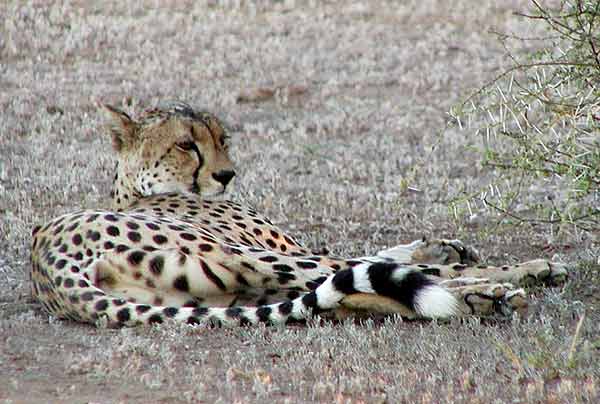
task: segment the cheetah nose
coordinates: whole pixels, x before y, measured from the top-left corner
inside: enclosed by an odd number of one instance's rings
[[[235,171],[231,170],[222,170],[220,171],[212,174],[212,176],[215,180],[219,182],[225,187],[227,186],[227,185],[235,175]]]

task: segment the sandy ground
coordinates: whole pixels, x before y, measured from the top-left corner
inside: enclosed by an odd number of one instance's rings
[[[0,4],[0,238],[0,402],[22,403],[213,402],[594,402],[600,398],[600,336],[598,247],[586,233],[557,234],[552,227],[523,225],[516,228],[500,225],[494,212],[448,209],[451,198],[481,186],[493,173],[482,169],[470,147],[479,141],[466,131],[446,127],[448,109],[473,89],[499,72],[507,61],[503,49],[488,31],[492,30],[536,35],[536,29],[511,14],[528,6],[518,1],[484,3],[466,0],[308,2],[300,8],[294,1],[220,2],[159,1],[93,2],[5,1]],[[319,322],[286,328],[193,329],[185,326],[106,330],[48,319],[29,298],[28,284],[30,228],[62,212],[107,204],[113,161],[108,137],[100,131],[101,121],[93,106],[96,101],[114,103],[134,112],[165,98],[178,98],[215,112],[230,126],[238,172],[232,198],[253,205],[314,249],[326,246],[338,255],[362,255],[422,236],[458,237],[478,248],[490,263],[515,262],[538,257],[560,259],[573,265],[573,277],[563,289],[533,290],[530,315],[505,321],[455,321],[445,324],[400,321],[333,324]],[[575,339],[575,326],[585,312],[580,332]],[[542,198],[545,190],[532,190],[531,198]]]

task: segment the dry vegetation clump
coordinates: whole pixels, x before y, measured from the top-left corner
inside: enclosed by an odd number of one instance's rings
[[[448,110],[472,90],[509,68],[506,50],[489,33],[490,29],[520,37],[543,37],[546,31],[532,20],[515,18],[513,10],[530,13],[528,4],[518,0],[476,5],[467,0],[355,1],[312,2],[300,5],[289,1],[216,2],[212,1],[56,2],[9,0],[0,3],[0,260],[0,401],[15,402],[512,402],[596,402],[600,395],[600,299],[597,233],[583,229],[564,231],[556,238],[556,226],[528,222],[506,227],[507,216],[471,201],[449,211],[448,204],[458,196],[481,189],[498,174],[480,163],[476,140],[457,126],[446,126]],[[48,319],[28,297],[29,243],[32,226],[69,210],[106,205],[114,161],[93,105],[98,100],[114,103],[134,112],[163,98],[179,98],[213,111],[229,124],[239,173],[233,198],[253,205],[315,250],[324,246],[339,255],[362,255],[425,235],[460,238],[482,250],[485,259],[494,264],[540,257],[573,262],[572,278],[564,288],[534,291],[529,316],[502,321],[430,323],[390,320],[337,324],[315,321],[305,327],[273,328],[206,329],[177,326],[115,330],[94,328]],[[551,186],[526,187],[528,202],[543,203]],[[514,41],[513,55],[542,49],[531,42]]]
[[[557,233],[571,232],[592,234],[596,238],[600,231],[600,80],[600,2],[593,0],[562,0],[557,4],[549,5],[532,0],[532,12],[515,14],[547,28],[543,36],[535,37],[499,33],[499,39],[507,50],[507,58],[512,64],[451,112],[456,123],[477,138],[477,146],[481,151],[484,165],[496,169],[493,181],[484,185],[483,190],[464,195],[456,199],[455,204],[471,203],[486,206],[503,214],[504,219],[511,223],[529,222],[552,225]],[[526,53],[520,48],[513,49],[515,42],[523,42],[535,48]],[[536,197],[534,193],[545,193],[545,198]]]

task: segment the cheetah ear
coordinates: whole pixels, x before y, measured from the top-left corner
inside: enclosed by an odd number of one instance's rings
[[[135,139],[136,128],[136,124],[130,117],[130,116],[123,111],[113,106],[106,104],[99,104],[98,106],[109,121],[107,126],[111,134],[113,148],[118,152],[122,151],[123,149],[132,144]]]

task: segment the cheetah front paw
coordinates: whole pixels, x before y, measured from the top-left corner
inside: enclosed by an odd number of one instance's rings
[[[454,265],[446,267],[440,267],[438,270],[440,277],[448,279],[463,278],[472,278],[487,279],[491,282],[500,283],[510,283],[522,287],[526,287],[543,284],[553,286],[559,285],[564,283],[568,277],[567,266],[563,264],[551,262],[543,259],[538,259],[514,265],[497,267],[481,265],[473,267],[469,267],[462,265]]]
[[[490,283],[488,279],[474,278],[458,278],[441,282],[439,285],[445,287],[448,291],[454,295],[458,302],[457,315],[462,316],[490,316],[499,315],[503,317],[509,317],[514,311],[524,315],[528,306],[528,302],[524,290],[520,288],[515,288],[511,283]]]
[[[466,246],[459,240],[454,240],[438,239],[428,240],[424,238],[423,240],[418,240],[406,245],[399,245],[377,253],[378,257],[393,259],[394,261],[409,264],[432,264],[445,265],[453,263],[457,263],[469,266],[477,264],[480,260],[478,252],[475,248]]]
[[[538,259],[516,265],[508,268],[510,269],[506,272],[512,272],[515,278],[512,282],[524,287],[538,284],[543,284],[552,286],[556,286],[564,284],[568,277],[568,271],[566,265],[542,259]]]

